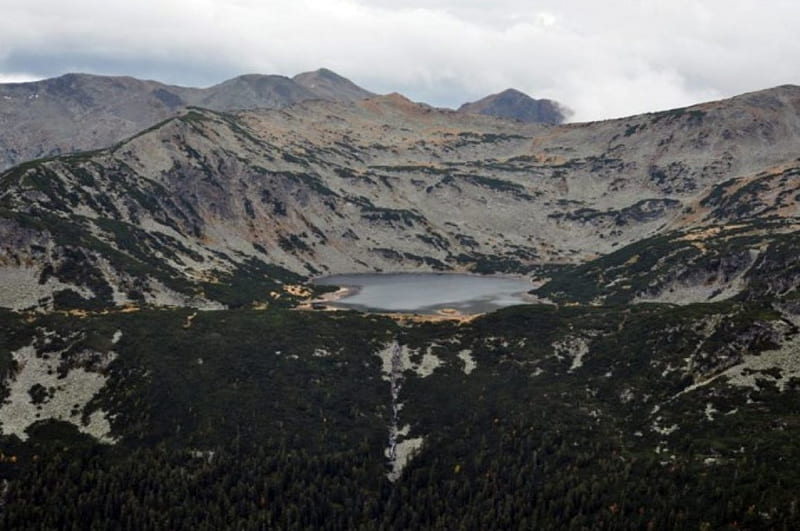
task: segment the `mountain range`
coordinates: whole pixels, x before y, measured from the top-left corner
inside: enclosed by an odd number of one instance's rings
[[[169,118],[191,106],[223,112],[248,109],[265,108],[279,109],[300,102],[318,99],[343,102],[357,101],[375,95],[334,72],[324,68],[311,72],[302,73],[290,78],[284,76],[253,74],[239,76],[208,88],[183,87],[132,78],[79,74],[69,74],[37,82],[0,84],[0,126],[10,133],[0,136],[0,170],[28,160],[105,147]],[[545,123],[556,123],[564,120],[556,104],[547,100],[537,101],[514,90],[514,101],[502,98],[492,105],[476,102],[475,112]]]
[[[170,117],[179,111],[193,105],[220,111],[260,107],[279,108],[301,101],[313,99],[353,100],[368,96],[369,92],[328,70],[323,69],[289,78],[275,75],[243,75],[205,89],[181,87],[127,77],[114,77],[83,74],[67,74],[56,78],[27,83],[0,84],[0,122],[4,129],[14,131],[0,137],[0,167],[6,167],[27,160],[107,146]]]
[[[119,230],[135,231],[134,259],[146,262],[154,252],[174,257],[156,265],[170,278],[188,282],[223,273],[250,260],[263,261],[301,276],[372,270],[442,270],[528,273],[540,265],[581,263],[668,231],[686,231],[775,217],[791,226],[798,213],[794,201],[775,206],[772,197],[793,197],[798,184],[785,176],[795,170],[800,89],[787,86],[688,108],[595,123],[544,126],[432,108],[392,94],[346,102],[311,100],[278,110],[257,110],[226,113],[193,108],[107,149],[20,165],[4,174],[0,202],[6,211],[5,239],[22,238],[25,244],[6,249],[5,263],[25,264],[30,278],[35,280],[43,269],[54,269],[60,287],[71,283],[57,273],[65,268],[64,230],[84,242],[81,253],[98,263],[94,277],[124,301],[132,283],[153,286],[152,276],[131,277],[126,268],[108,263],[91,242],[119,242]],[[91,288],[73,280],[72,289],[89,295]],[[36,304],[30,295],[14,307]],[[42,297],[42,289],[20,291]]]
[[[0,86],[4,131],[0,138],[9,167],[0,176],[0,515],[5,528],[93,526],[107,528],[198,529],[239,528],[488,529],[797,528],[800,418],[800,87],[787,85],[681,108],[592,123],[558,123],[561,107],[504,93],[455,111],[413,102],[399,94],[373,95],[325,69],[295,77],[243,76],[208,89],[186,89],[126,78],[71,76],[30,84]],[[380,271],[512,274],[531,279],[532,303],[451,322],[345,311],[317,312],[302,304],[327,291],[310,280],[326,274]]]

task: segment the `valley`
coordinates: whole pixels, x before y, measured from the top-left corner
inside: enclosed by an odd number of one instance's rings
[[[346,291],[333,300],[333,306],[370,311],[462,316],[482,313],[513,305],[536,301],[526,293],[534,286],[525,279],[471,275],[443,274],[388,274],[337,275],[313,280],[315,285],[343,287]],[[316,305],[329,303],[331,298],[327,297],[321,301],[311,301],[312,309]]]
[[[0,474],[0,519],[7,528],[63,528],[73,521],[104,528],[466,529],[525,528],[791,529],[796,527],[800,378],[800,238],[798,234],[800,87],[784,86],[696,106],[599,122],[553,125],[434,108],[395,94],[303,99],[273,108],[183,107],[162,121],[93,150],[19,162],[0,175]],[[372,312],[313,310],[313,300],[332,302],[344,281],[314,282],[319,276],[368,274],[378,277],[467,273],[491,284],[521,278],[513,288],[493,286],[481,303],[478,284],[460,283],[458,298],[422,302],[444,286],[397,285],[381,301],[352,299],[356,308],[396,312],[455,311],[457,319],[412,319]]]

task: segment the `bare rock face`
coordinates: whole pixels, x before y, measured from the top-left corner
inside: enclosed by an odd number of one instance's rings
[[[491,95],[477,101],[463,104],[458,110],[460,112],[481,114],[517,120],[524,122],[549,124],[553,125],[563,123],[567,116],[568,111],[557,102],[546,99],[534,99],[522,92],[514,89],[508,89],[500,93]]]
[[[25,161],[79,151],[106,147],[170,117],[189,106],[196,106],[221,111],[260,108],[282,108],[301,101],[320,99],[348,102],[371,94],[331,71],[321,71],[300,75],[294,80],[284,76],[251,74],[238,77],[205,89],[172,86],[152,81],[144,81],[133,78],[72,74],[36,82],[0,84],[0,170]]]

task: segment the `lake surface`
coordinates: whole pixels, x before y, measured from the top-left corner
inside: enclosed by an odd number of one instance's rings
[[[334,306],[367,311],[418,313],[437,313],[444,309],[453,309],[464,314],[484,313],[508,306],[528,303],[531,299],[524,296],[534,286],[526,279],[458,274],[414,273],[393,273],[389,274],[347,274],[330,276],[313,281],[319,285],[329,285],[352,288],[352,293],[334,302]]]

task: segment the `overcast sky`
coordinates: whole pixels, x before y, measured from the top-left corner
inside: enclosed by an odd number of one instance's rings
[[[787,83],[800,84],[800,3],[796,0],[497,0],[135,0],[3,0],[0,27],[0,81],[39,79],[76,71],[103,74],[125,74],[183,85],[207,86],[242,73],[294,74],[325,66],[378,93],[398,91],[415,100],[452,107],[513,86],[535,97],[553,98],[574,110],[573,120],[599,119],[676,107]]]

